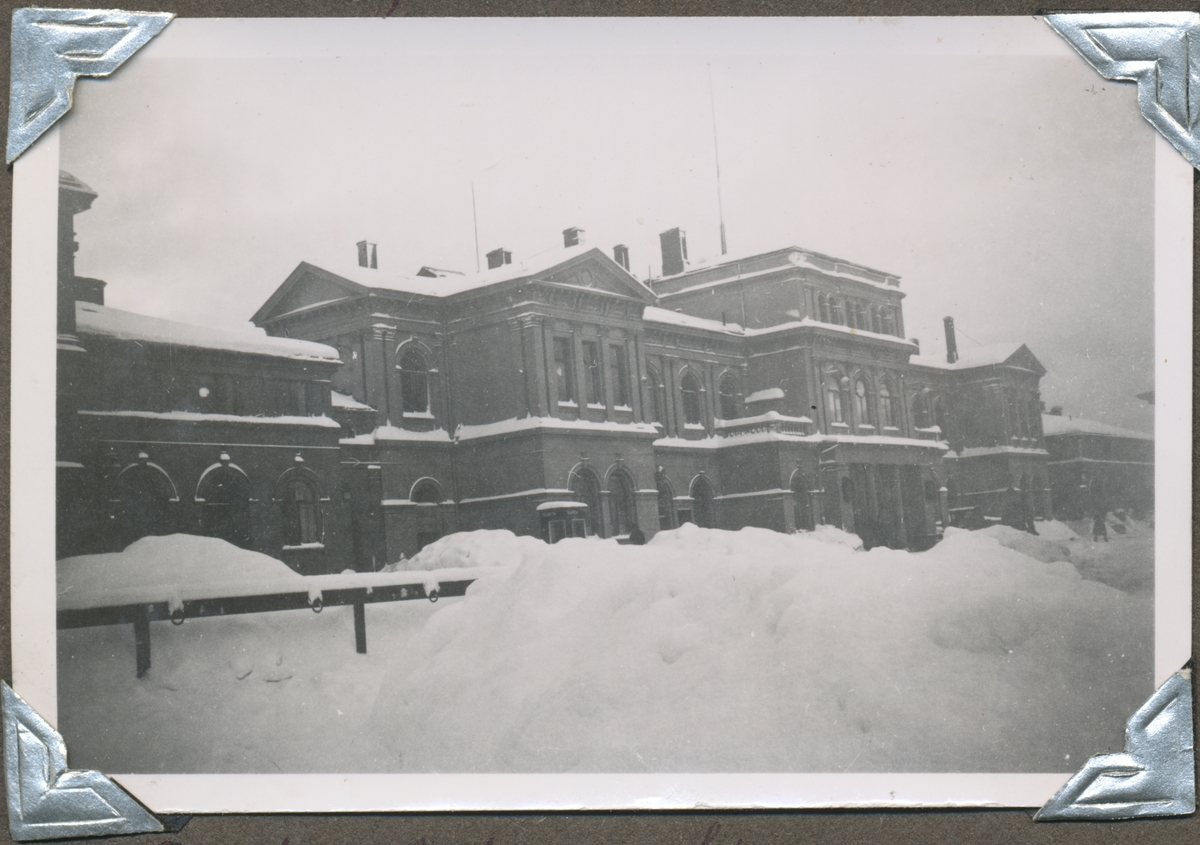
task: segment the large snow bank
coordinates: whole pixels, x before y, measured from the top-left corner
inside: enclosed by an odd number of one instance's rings
[[[1073,771],[1091,754],[1122,747],[1124,721],[1152,692],[1152,599],[1080,578],[1070,562],[1042,563],[981,532],[953,532],[928,553],[856,549],[856,538],[833,529],[792,537],[756,528],[726,533],[687,525],[640,546],[570,538],[552,546],[499,531],[451,535],[406,563],[430,570],[472,564],[478,579],[464,598],[367,607],[368,655],[355,655],[349,607],[190,620],[180,627],[154,622],[154,663],[146,678],[134,678],[132,633],[125,626],[60,632],[60,719],[76,764],[111,771],[613,771]]]
[[[448,771],[659,771],[1070,770],[1104,746],[1119,747],[1124,719],[1150,692],[1148,602],[1082,579],[1067,562],[1041,563],[976,533],[954,532],[930,552],[856,551],[850,544],[760,530],[710,531],[687,525],[640,548],[566,539],[546,552],[525,556],[509,579],[490,579],[473,585],[464,602],[440,610],[389,667],[369,728],[404,769]]]
[[[1004,546],[1044,562],[1070,561],[1082,577],[1103,583],[1124,591],[1148,594],[1153,592],[1154,560],[1153,529],[1133,519],[1120,520],[1109,518],[1108,541],[1092,541],[1092,523],[1088,519],[1069,524],[1058,521],[1036,522],[1037,536],[1003,525],[991,526],[977,533],[995,539]]]

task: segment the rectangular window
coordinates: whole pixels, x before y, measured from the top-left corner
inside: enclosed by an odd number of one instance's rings
[[[630,396],[627,361],[625,347],[621,345],[611,345],[610,350],[610,357],[611,381],[613,393],[613,401],[615,406],[630,406]]]
[[[557,395],[557,401],[562,402],[573,402],[575,394],[573,378],[573,358],[569,339],[555,337],[553,341],[554,367]]]
[[[604,404],[603,384],[598,343],[591,341],[584,341],[582,345],[585,370],[586,401],[590,405]]]

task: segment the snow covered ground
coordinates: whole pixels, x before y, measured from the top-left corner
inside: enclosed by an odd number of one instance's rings
[[[926,553],[858,548],[857,539],[834,529],[790,536],[758,529],[727,532],[684,526],[637,548],[600,540],[565,540],[554,546],[494,530],[445,537],[404,566],[425,570],[472,567],[478,579],[464,598],[367,606],[368,655],[355,654],[350,607],[340,607],[153,624],[153,667],[142,680],[135,679],[132,630],[127,626],[62,631],[59,638],[60,722],[74,766],[117,772],[233,772],[1074,771],[1090,755],[1122,746],[1124,721],[1152,692],[1152,532],[1140,525],[1096,545],[1060,523],[1039,523],[1039,538],[999,526],[980,532],[949,531],[944,541]]]

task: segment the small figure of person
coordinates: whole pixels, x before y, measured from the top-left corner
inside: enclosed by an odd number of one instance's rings
[[[1095,542],[1102,538],[1105,542],[1109,541],[1107,532],[1106,519],[1107,511],[1097,511],[1093,521],[1093,541]]]
[[[629,534],[629,542],[633,545],[645,545],[647,541],[644,533],[639,527],[635,526]]]

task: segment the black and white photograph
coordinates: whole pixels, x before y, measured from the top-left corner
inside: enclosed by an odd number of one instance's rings
[[[1040,804],[1092,755],[1122,749],[1126,720],[1189,654],[1190,332],[1164,346],[1164,301],[1190,315],[1191,168],[1140,115],[1135,87],[1102,79],[1042,19],[640,20],[175,21],[109,79],[79,81],[72,110],[28,158],[56,179],[55,393],[13,411],[54,430],[54,509],[26,539],[42,551],[14,560],[14,584],[54,574],[54,640],[38,672],[75,765],[119,776],[141,800],[180,806],[190,775],[352,775],[348,782],[435,775],[436,796],[369,792],[371,809],[672,806],[680,776],[698,776],[683,799],[803,806],[817,793],[778,790],[779,778],[822,775],[822,802],[889,799]],[[521,798],[454,793],[457,775],[501,777]],[[578,779],[580,792],[550,800],[543,775]],[[616,793],[588,786],[615,776],[656,776]],[[312,809],[344,808],[345,792],[317,793]],[[920,792],[903,792],[907,775],[934,776]]]

